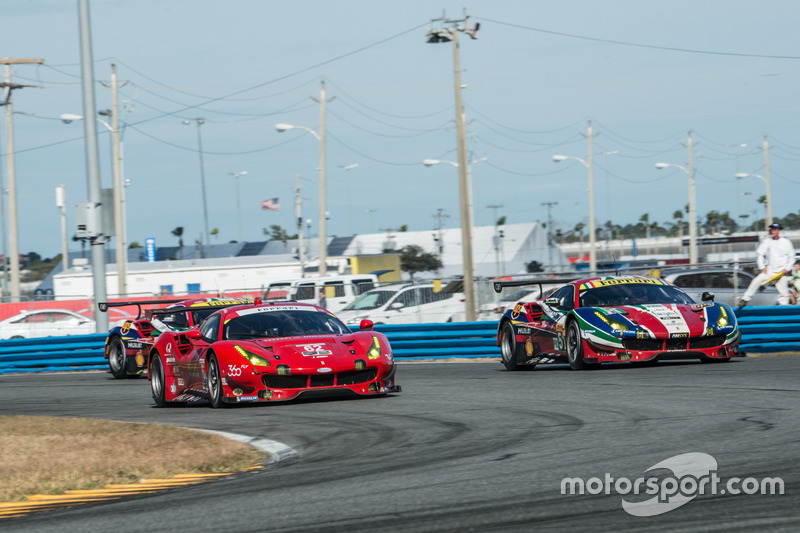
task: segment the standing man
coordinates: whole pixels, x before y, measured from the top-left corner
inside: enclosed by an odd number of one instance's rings
[[[763,240],[757,248],[757,264],[760,272],[751,282],[739,303],[740,307],[747,305],[752,297],[759,288],[768,282],[775,281],[775,286],[779,294],[777,304],[786,306],[789,302],[789,294],[788,285],[789,279],[786,275],[792,271],[795,255],[793,244],[787,238],[780,236],[780,232],[783,228],[781,224],[776,222],[769,225],[770,238]]]

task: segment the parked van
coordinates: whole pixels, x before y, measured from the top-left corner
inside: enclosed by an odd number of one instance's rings
[[[267,301],[278,301],[293,300],[301,302],[317,304],[335,313],[341,310],[358,296],[380,285],[377,274],[362,274],[360,275],[346,275],[295,279],[271,282],[266,288],[263,298]]]

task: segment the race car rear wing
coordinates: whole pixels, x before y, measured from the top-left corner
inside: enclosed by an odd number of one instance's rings
[[[188,306],[174,306],[167,308],[150,310],[151,315],[158,315],[171,314],[183,311],[193,311],[209,309],[221,309],[238,305],[253,304],[253,300],[243,299],[232,299],[228,300],[221,300],[208,302],[200,304],[195,304]],[[181,300],[178,302],[185,301],[186,300]]]
[[[539,285],[540,293],[542,292],[542,285],[556,285],[565,284],[574,281],[575,277],[569,278],[545,278],[522,280],[500,281],[494,281],[493,286],[495,293],[501,293],[504,287],[516,287],[534,285]]]
[[[235,298],[227,300],[219,300],[208,302],[204,304],[197,304],[189,306],[175,306],[163,309],[147,309],[148,316],[162,314],[171,314],[183,311],[192,311],[208,309],[217,309],[250,303],[252,303],[252,300]],[[186,302],[187,298],[181,299],[170,299],[133,301],[121,302],[100,302],[98,305],[99,310],[106,313],[109,307],[120,307],[132,305],[137,305],[137,320],[142,317],[142,305],[167,304],[176,304]]]
[[[159,300],[121,301],[123,302],[98,302],[98,309],[102,312],[107,312],[110,307],[120,307],[134,305],[138,306],[137,315],[137,319],[141,318],[142,310],[142,305],[167,304],[171,304],[183,302],[186,298],[178,299],[167,300],[163,299]]]

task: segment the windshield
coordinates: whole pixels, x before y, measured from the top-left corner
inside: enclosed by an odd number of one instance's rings
[[[352,332],[340,321],[336,317],[324,312],[300,310],[274,310],[274,311],[254,313],[237,316],[229,320],[225,325],[224,338],[230,340],[278,337],[286,337],[306,335],[335,334],[348,334]]]
[[[391,299],[396,293],[395,291],[383,290],[376,291],[372,291],[362,294],[344,308],[343,311],[356,310],[370,310],[379,308]]]
[[[669,285],[656,285],[644,283],[628,283],[588,289],[580,292],[580,307],[597,307],[646,304],[691,304],[696,303],[688,295],[676,287]]]

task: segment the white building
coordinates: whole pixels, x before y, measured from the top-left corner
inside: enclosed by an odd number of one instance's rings
[[[146,262],[141,249],[129,250],[127,269],[127,296],[158,295],[168,293],[177,295],[204,292],[220,293],[241,290],[261,290],[272,280],[298,278],[302,275],[296,241],[270,242],[259,243],[232,243],[210,246],[210,258],[200,259],[197,247],[162,247],[157,250],[156,261]],[[570,263],[556,245],[548,245],[546,233],[538,222],[473,228],[474,276],[485,278],[526,273],[527,264],[536,260],[547,272],[571,270]],[[330,274],[352,274],[351,257],[384,255],[384,250],[399,250],[409,244],[417,245],[427,252],[439,255],[444,265],[440,271],[425,277],[453,278],[463,275],[461,228],[437,230],[370,234],[347,237],[333,237],[329,240],[327,269]],[[51,274],[40,286],[37,292],[54,295],[58,299],[91,297],[93,293],[92,267],[71,254],[71,268]],[[110,298],[119,297],[117,270],[109,253],[106,269],[106,292]],[[307,257],[305,275],[315,275],[317,270],[317,240],[306,240]]]

